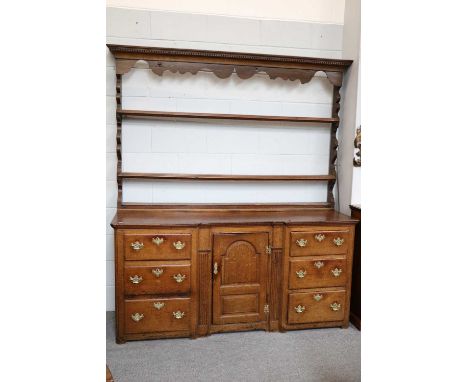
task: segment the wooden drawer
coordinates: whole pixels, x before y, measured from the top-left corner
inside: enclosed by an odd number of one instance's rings
[[[192,238],[190,233],[165,233],[163,234],[155,232],[154,234],[124,234],[125,260],[159,260],[170,259],[174,260],[183,259],[190,259],[191,255],[191,242]]]
[[[170,262],[158,261],[151,261],[141,262],[133,261],[131,262],[126,262],[124,266],[124,286],[125,294],[129,295],[148,294],[186,293],[190,291],[191,282],[190,278],[191,274],[191,270],[190,261],[174,261]]]
[[[320,257],[316,257],[307,259],[291,259],[289,262],[289,289],[304,289],[318,287],[345,286],[347,281],[347,264],[345,256],[325,257]]]
[[[333,321],[342,321],[344,318],[344,313],[346,297],[346,290],[332,291],[328,291],[318,290],[313,292],[293,292],[289,293],[288,310],[288,324],[296,324],[320,322]]]
[[[188,331],[190,328],[190,304],[191,302],[189,298],[163,298],[159,299],[149,299],[125,300],[125,332],[128,334],[182,331]]]
[[[295,231],[291,232],[290,239],[290,256],[297,256],[324,255],[329,254],[342,254],[347,253],[349,246],[349,230],[345,229],[340,230],[320,229],[312,229],[309,231],[302,231],[304,232]]]

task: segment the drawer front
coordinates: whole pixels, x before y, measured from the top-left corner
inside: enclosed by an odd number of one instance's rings
[[[168,233],[160,234],[156,233],[152,234],[124,234],[125,260],[159,260],[170,259],[174,260],[183,259],[190,259],[191,255],[191,234],[179,234],[175,233],[167,234]]]
[[[319,256],[307,259],[293,259],[289,261],[289,289],[303,289],[319,287],[345,286],[347,281],[347,266],[345,257],[317,257]]]
[[[314,230],[301,232],[291,232],[290,241],[290,256],[297,256],[324,255],[329,254],[343,254],[347,252],[349,247],[349,230],[336,230],[318,229]]]
[[[190,329],[190,298],[179,298],[163,299],[125,300],[125,330],[127,334],[160,332],[187,331]]]
[[[190,292],[191,279],[191,267],[189,261],[157,262],[151,262],[127,262],[124,267],[124,284],[125,294],[129,295],[148,294],[185,293]]]
[[[337,291],[326,291],[318,290],[314,292],[293,292],[289,294],[288,309],[288,324],[297,324],[332,321],[340,321],[344,319],[344,315],[346,296],[345,290]]]

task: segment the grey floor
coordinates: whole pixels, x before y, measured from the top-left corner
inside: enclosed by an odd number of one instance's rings
[[[107,312],[107,363],[116,382],[196,381],[237,382],[281,382],[286,381],[303,382],[349,382],[360,381],[360,332],[352,326],[347,329],[336,328],[293,331],[285,333],[268,333],[261,331],[216,334],[195,340],[187,339],[177,339],[129,342],[119,345],[115,343],[115,320],[113,312]]]

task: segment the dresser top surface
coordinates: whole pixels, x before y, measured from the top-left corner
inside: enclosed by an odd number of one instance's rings
[[[270,224],[274,223],[295,224],[356,224],[358,220],[330,209],[305,210],[291,211],[247,211],[243,210],[213,211],[183,211],[179,210],[173,211],[166,211],[146,209],[123,209],[118,210],[111,224],[115,228],[133,228],[159,226],[188,226],[209,225],[230,224],[234,225],[249,224]]]

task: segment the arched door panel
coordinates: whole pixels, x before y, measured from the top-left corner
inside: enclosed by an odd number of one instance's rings
[[[255,233],[240,233],[232,234],[218,233],[213,236],[213,268],[215,272],[213,282],[213,324],[224,324],[258,322],[266,320],[264,309],[266,302],[266,294],[268,265],[266,249],[269,243],[269,234],[265,231]]]

